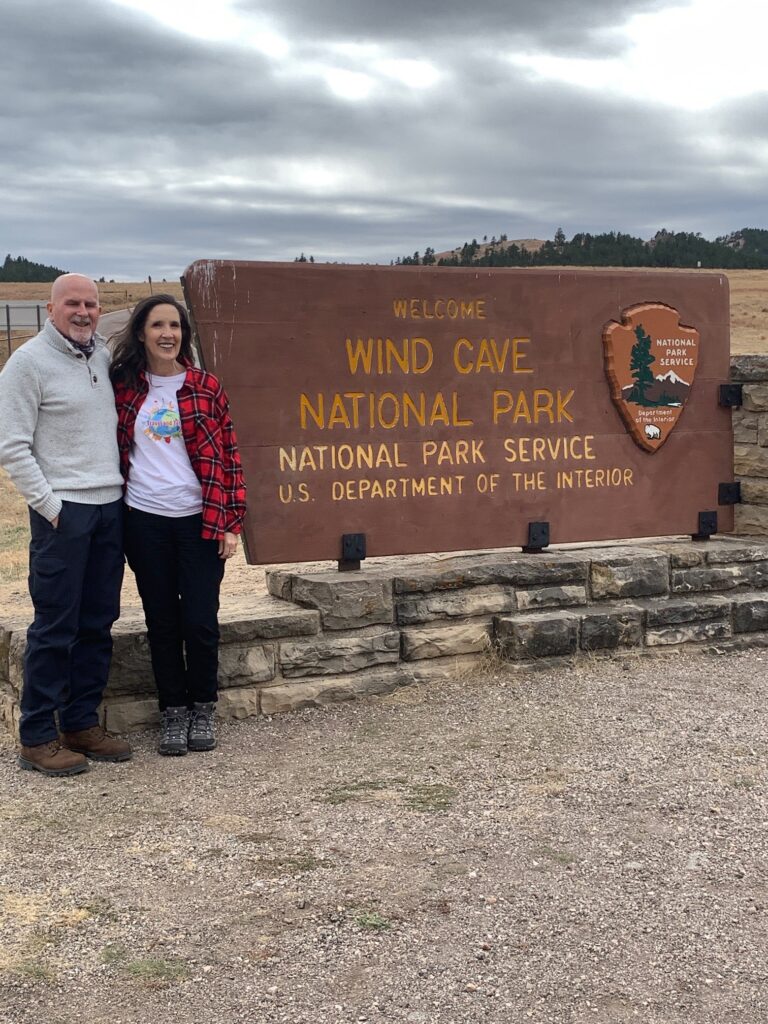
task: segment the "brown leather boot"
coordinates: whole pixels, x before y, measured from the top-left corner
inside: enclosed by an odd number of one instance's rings
[[[48,776],[67,776],[77,774],[88,770],[88,761],[82,754],[69,750],[62,746],[58,740],[53,740],[43,744],[31,746],[21,745],[17,762],[21,768],[27,770],[38,771]]]
[[[106,731],[99,725],[75,732],[63,732],[61,736],[61,742],[63,746],[96,761],[117,762],[130,760],[132,756],[132,750],[128,742]]]

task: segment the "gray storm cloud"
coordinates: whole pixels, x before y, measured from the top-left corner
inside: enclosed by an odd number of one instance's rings
[[[175,276],[195,257],[291,259],[303,250],[319,259],[385,262],[430,244],[440,250],[486,234],[550,237],[559,225],[568,233],[616,229],[646,236],[661,226],[713,235],[746,226],[763,226],[766,121],[764,97],[751,97],[702,114],[538,79],[509,60],[514,53],[537,52],[580,57],[619,56],[628,41],[620,29],[632,15],[660,9],[668,3],[577,0],[537,3],[491,0],[478,6],[434,0],[422,3],[240,2],[238,11],[259,17],[287,41],[287,52],[270,57],[239,42],[209,42],[112,3],[71,0],[63,16],[61,3],[4,0],[0,13],[5,58],[0,66],[2,229],[3,250],[99,276]],[[435,81],[416,88],[387,72],[386,60],[401,59],[429,64]],[[348,73],[365,86],[357,96],[344,96],[333,86],[332,72]]]

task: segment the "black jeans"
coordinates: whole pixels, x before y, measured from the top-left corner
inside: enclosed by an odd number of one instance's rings
[[[118,616],[124,565],[122,538],[122,500],[117,500],[102,506],[64,501],[56,530],[46,519],[30,508],[30,559],[29,588],[35,611],[34,620],[28,631],[24,665],[24,683],[21,701],[20,739],[23,745],[38,745],[57,738],[56,711],[62,731],[73,732],[98,724],[98,708],[106,685],[112,653],[111,626]]]
[[[195,702],[208,702],[217,700],[218,649],[219,639],[218,615],[220,587],[224,572],[224,560],[218,557],[218,542],[201,538],[202,515],[174,518],[152,514],[125,507],[125,548],[128,562],[135,575],[144,610],[153,671],[158,692],[160,708],[190,706]]]

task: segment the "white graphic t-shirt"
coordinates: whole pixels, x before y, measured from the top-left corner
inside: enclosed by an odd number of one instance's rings
[[[125,501],[131,507],[150,513],[172,517],[181,517],[199,513],[202,509],[202,495],[200,483],[192,468],[183,439],[176,393],[182,385],[186,376],[184,372],[171,376],[156,376],[146,372],[149,390],[136,418]]]

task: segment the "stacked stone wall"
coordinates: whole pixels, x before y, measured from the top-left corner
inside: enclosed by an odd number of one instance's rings
[[[731,361],[731,378],[735,382],[743,385],[743,405],[733,413],[735,474],[741,485],[741,504],[735,508],[735,533],[741,535],[768,535],[768,356],[734,356]]]
[[[385,559],[356,573],[281,571],[268,573],[269,597],[252,603],[242,614],[225,616],[222,622],[220,712],[226,718],[266,715],[373,694],[382,694],[412,683],[446,678],[497,658],[524,668],[547,659],[566,659],[633,651],[639,654],[686,648],[727,650],[750,645],[768,645],[768,543],[720,537],[702,542],[675,540],[557,550],[536,554],[505,551],[426,559],[419,557]],[[103,708],[107,727],[120,732],[153,726],[158,716],[145,633],[139,623],[121,622],[116,629],[113,666]],[[26,626],[11,623],[0,629],[0,716],[9,729],[16,725]]]

